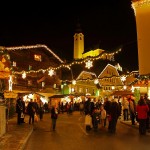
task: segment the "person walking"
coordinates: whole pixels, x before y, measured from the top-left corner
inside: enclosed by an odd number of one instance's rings
[[[29,124],[34,124],[34,117],[36,110],[33,100],[34,99],[30,99],[30,103],[29,101],[27,108],[27,112],[29,116]]]
[[[136,106],[135,101],[133,96],[132,96],[128,98],[129,104],[129,109],[130,117],[132,125],[135,125],[136,113]]]
[[[141,135],[145,135],[146,133],[146,123],[148,115],[147,112],[148,114],[149,108],[146,102],[142,96],[141,97],[139,101],[138,100],[138,105],[136,106],[137,116],[138,114],[137,118],[138,116],[139,128],[139,132]]]
[[[51,114],[52,124],[52,130],[55,131],[56,127],[56,123],[58,116],[58,110],[56,106],[57,105],[53,106],[52,106],[51,110]]]
[[[108,120],[108,118],[110,114],[111,101],[107,96],[104,100],[104,105],[103,103],[104,107],[105,111],[106,109],[106,119],[104,121],[104,127],[106,127]]]
[[[129,117],[128,119],[129,113],[129,102],[126,97],[123,97],[122,102],[123,115],[124,121],[128,121]]]
[[[43,118],[44,112],[43,102],[40,100],[38,112],[40,120],[44,119]]]
[[[109,133],[114,133],[112,134],[116,133],[116,127],[118,118],[120,115],[120,108],[118,103],[118,99],[116,98],[112,99],[112,101],[110,107],[110,112],[109,117],[110,117],[109,121],[108,130]]]

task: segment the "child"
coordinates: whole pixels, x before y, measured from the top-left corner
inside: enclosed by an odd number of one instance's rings
[[[105,110],[103,105],[102,104],[100,108],[101,112],[100,114],[102,114],[100,116],[102,127],[105,127],[104,123],[106,118],[106,110]]]
[[[90,114],[87,114],[85,117],[85,122],[86,130],[89,131],[92,127],[92,116],[91,118]]]

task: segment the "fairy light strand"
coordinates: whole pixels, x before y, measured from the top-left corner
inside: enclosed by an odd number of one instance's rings
[[[61,65],[57,67],[53,67],[51,66],[46,69],[41,69],[34,71],[36,70],[24,71],[26,70],[18,71],[13,71],[13,74],[23,74],[25,72],[27,74],[31,73],[35,73],[49,71],[50,69],[57,70],[63,68],[69,68],[73,65],[76,64],[80,64],[78,65],[85,63],[85,65],[87,61],[90,60],[92,61],[102,59],[107,59],[111,60],[112,57],[114,57],[114,55],[119,53],[121,51],[121,47],[120,49],[115,51],[116,52],[105,52],[99,55],[100,56],[90,57],[86,57],[88,58],[72,61],[71,63],[65,64],[63,60],[62,60],[50,49],[45,45],[38,44],[36,45],[26,46],[22,45],[24,46],[10,47],[5,47],[4,46],[3,51],[7,50],[8,51],[22,50],[26,49],[41,48],[45,48],[47,50],[63,64],[59,64]]]

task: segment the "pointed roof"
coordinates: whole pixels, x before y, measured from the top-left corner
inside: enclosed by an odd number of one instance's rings
[[[104,69],[108,64],[115,66],[115,62],[114,61],[104,60],[100,59],[102,60],[97,60],[93,62],[93,67],[92,67],[89,69],[85,67],[86,65],[85,63],[81,64],[75,64],[71,66],[70,65],[70,69],[64,68],[62,70],[62,80],[70,80],[70,81],[74,79],[76,80],[82,73],[93,74],[93,76],[94,78],[99,76],[99,75]]]
[[[75,33],[82,33],[81,25],[78,21],[76,25]]]
[[[39,45],[23,46],[9,47],[5,47],[5,53],[9,55],[9,58],[11,62],[15,62],[16,64],[16,68],[14,65],[13,70],[14,71],[29,71],[29,66],[31,66],[31,70],[38,71],[40,69],[45,69],[45,70],[51,67],[56,67],[63,63],[63,60],[62,60],[50,49],[45,45],[43,45],[37,44]],[[41,57],[41,60],[35,60],[35,57],[37,56]]]

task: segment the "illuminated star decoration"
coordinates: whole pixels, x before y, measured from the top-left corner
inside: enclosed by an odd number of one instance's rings
[[[89,60],[86,62],[86,66],[85,67],[89,69],[92,67],[93,67],[93,61]]]
[[[22,77],[24,80],[26,78],[26,74],[27,73],[23,72]]]
[[[121,78],[122,79],[120,80],[124,82],[126,80],[126,76],[122,76]]]
[[[50,74],[50,76],[54,75],[54,70],[52,69],[50,69],[48,73],[49,76]]]

